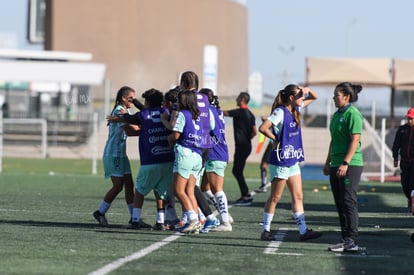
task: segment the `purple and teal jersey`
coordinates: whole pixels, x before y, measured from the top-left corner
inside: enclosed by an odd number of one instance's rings
[[[212,135],[211,138],[213,146],[209,151],[208,156],[208,160],[221,161],[228,162],[228,148],[225,137],[225,124],[224,117],[222,111],[212,106],[211,105],[210,109],[213,116],[215,122],[214,127],[211,131]]]
[[[293,115],[287,108],[283,106],[277,107],[268,118],[272,122],[273,126],[273,131],[277,138],[277,145],[276,149],[273,149],[270,155],[269,163],[278,166],[289,167],[295,164],[304,160],[304,151],[302,141],[302,137],[301,130],[299,126],[294,119]]]
[[[153,108],[146,108],[135,114],[140,119],[139,150],[141,165],[155,164],[159,163],[172,162],[174,161],[174,153],[168,142],[168,136],[172,133],[161,123],[160,115],[165,111],[160,107]]]
[[[207,96],[204,94],[197,92],[196,91],[197,101],[197,105],[200,112],[199,121],[200,128],[196,129],[197,133],[198,136],[202,138],[199,144],[200,148],[212,148],[213,145],[211,141],[210,134],[211,127],[210,124],[210,120],[213,120],[210,116],[210,104]]]
[[[178,132],[181,134],[179,139],[177,140],[177,144],[192,150],[192,151],[198,153],[201,157],[203,149],[201,145],[205,137],[201,133],[200,129],[201,129],[200,121],[198,118],[196,121],[192,119],[192,115],[190,111],[186,110],[181,110],[178,114],[175,124],[172,130]]]

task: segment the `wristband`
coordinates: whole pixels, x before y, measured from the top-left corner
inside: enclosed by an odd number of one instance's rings
[[[348,166],[350,164],[348,162],[344,160],[342,163],[342,165]]]

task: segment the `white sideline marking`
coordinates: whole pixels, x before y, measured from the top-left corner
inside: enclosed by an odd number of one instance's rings
[[[173,235],[168,237],[161,241],[155,243],[130,255],[123,258],[121,258],[106,265],[99,269],[88,274],[89,275],[103,275],[108,274],[108,273],[117,269],[123,265],[129,262],[139,259],[160,248],[165,245],[170,243],[174,241],[180,237],[183,236],[181,233],[177,232]],[[219,214],[218,213],[216,209],[213,213],[215,216]],[[233,207],[234,206],[229,205],[228,207],[229,209]]]
[[[278,254],[277,252],[279,248],[287,234],[288,229],[286,228],[280,228],[274,236],[275,240],[274,241],[270,241],[268,245],[264,251],[265,254]]]
[[[97,270],[90,273],[88,274],[91,275],[103,275],[115,270],[127,263],[141,258],[169,243],[174,241],[175,240],[181,236],[177,234],[173,235],[168,237],[161,241],[155,243],[130,255],[123,258],[121,258],[113,262],[108,264]]]
[[[182,234],[178,232],[173,235],[168,237],[161,241],[155,243],[130,255],[123,258],[121,258],[106,265],[99,269],[88,274],[89,275],[104,275],[117,269],[123,265],[129,262],[139,259],[160,248],[163,246],[172,242],[179,238]],[[219,214],[218,213],[216,209],[213,213],[215,216]],[[229,209],[233,207],[234,206],[229,205],[228,207]]]
[[[279,248],[287,234],[288,228],[280,228],[274,236],[275,240],[270,242],[269,244],[264,251],[265,254],[281,255],[294,256],[301,256],[304,254],[300,253],[278,252]]]
[[[165,245],[170,243],[174,241],[180,237],[183,236],[181,233],[177,232],[173,235],[168,237],[161,241],[155,243],[130,255],[123,258],[121,258],[106,265],[99,269],[88,274],[89,275],[104,275],[117,269],[123,265],[129,262],[139,259],[160,248]],[[216,209],[213,213],[215,216],[219,214],[218,213]],[[233,207],[234,206],[230,205],[228,207],[229,209]]]

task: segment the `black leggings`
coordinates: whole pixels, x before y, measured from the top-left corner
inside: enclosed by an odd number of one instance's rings
[[[198,206],[206,217],[212,214],[212,211],[205,196],[198,186],[195,186],[195,196]]]
[[[249,187],[248,187],[244,177],[244,170],[246,163],[246,161],[252,150],[252,145],[250,144],[251,145],[245,144],[247,145],[236,145],[235,149],[233,166],[232,173],[236,179],[238,183],[241,192],[241,196],[248,196],[249,194]]]
[[[342,238],[347,239],[349,238],[355,241],[358,235],[358,222],[359,218],[358,211],[357,192],[363,168],[362,166],[348,166],[347,177],[338,177],[337,174],[338,167],[330,167],[330,182],[333,195],[339,218],[341,229]]]
[[[405,196],[410,200],[411,196],[411,191],[414,190],[414,161],[406,161],[402,160],[400,163],[401,175],[401,183],[403,191]]]

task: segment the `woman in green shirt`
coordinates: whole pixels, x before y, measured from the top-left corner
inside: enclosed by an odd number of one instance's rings
[[[331,188],[339,217],[342,238],[341,242],[330,247],[329,250],[335,252],[356,252],[359,248],[356,243],[356,239],[358,235],[358,215],[357,192],[363,168],[363,160],[361,152],[361,137],[363,125],[363,117],[359,111],[352,103],[358,101],[358,93],[362,90],[362,86],[353,84],[348,82],[344,82],[337,85],[334,91],[333,99],[336,107],[338,108],[331,120],[330,127],[331,143],[330,141],[329,152],[323,169],[324,175],[329,175]]]

